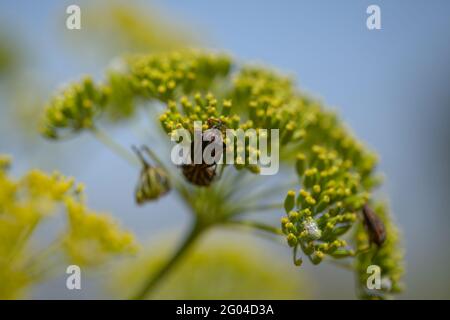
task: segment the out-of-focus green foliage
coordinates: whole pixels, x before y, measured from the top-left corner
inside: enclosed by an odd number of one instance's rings
[[[134,252],[135,248],[133,237],[130,233],[121,230],[109,216],[98,214],[86,208],[81,184],[77,186],[73,179],[65,177],[57,173],[49,175],[37,170],[31,170],[21,178],[17,180],[10,177],[7,172],[11,160],[1,154],[0,159],[0,299],[10,299],[23,297],[30,287],[51,274],[57,266],[65,268],[63,262],[72,262],[82,266],[98,266],[116,255]],[[40,247],[34,240],[33,236],[41,226],[61,210],[67,213],[68,224],[67,229],[62,230],[51,243]]]
[[[126,52],[131,52],[135,53],[165,51],[183,48],[190,46],[195,42],[193,34],[188,32],[189,28],[172,17],[167,17],[154,5],[147,5],[144,7],[131,3],[112,1],[108,0],[102,2],[85,4],[83,7],[83,23],[81,32],[77,34],[65,32],[65,36],[72,40],[78,45],[82,47],[88,45],[96,46],[95,51],[106,55],[110,57],[119,54]],[[101,46],[95,45],[101,41]]]
[[[14,64],[14,58],[12,53],[9,47],[5,46],[5,43],[2,41],[0,41],[0,76],[3,75],[9,71]]]
[[[83,54],[76,55],[73,59],[86,58],[85,52],[89,51],[97,55],[110,57],[127,52],[156,52],[184,48],[195,43],[193,35],[188,32],[188,28],[182,24],[176,25],[171,17],[162,15],[153,5],[138,6],[132,3],[107,0],[102,2],[87,1],[82,5],[82,29],[78,32],[72,32],[64,28],[55,28],[64,32],[64,41],[69,40],[71,50],[82,50]],[[27,139],[32,139],[38,125],[37,120],[39,115],[42,111],[43,92],[47,92],[45,80],[29,74],[27,67],[31,60],[33,65],[39,64],[35,56],[26,56],[26,42],[20,45],[1,33],[0,38],[0,77],[8,78],[8,96],[11,100],[6,103],[10,105],[7,116],[13,118],[21,128],[21,134],[27,134]],[[117,97],[116,103],[122,107],[116,109],[121,115],[126,114],[126,104],[131,102],[128,100],[119,101],[126,95],[117,95],[118,91],[127,89],[118,77],[114,83],[114,75],[111,75],[111,83],[113,99]],[[61,15],[65,19],[67,15]],[[112,115],[114,111],[110,110]]]
[[[383,203],[378,203],[374,205],[374,210],[385,226],[387,235],[386,242],[379,248],[373,244],[370,248],[369,236],[363,225],[359,225],[355,232],[355,237],[358,250],[362,251],[355,260],[355,267],[357,274],[360,297],[364,299],[383,299],[390,298],[394,294],[401,292],[403,289],[402,277],[404,272],[404,255],[400,240],[400,234],[398,229],[390,216],[387,205]],[[369,290],[367,287],[367,279],[371,274],[367,272],[367,268],[371,265],[378,266],[381,270],[381,290]]]
[[[10,77],[15,73],[16,73],[21,66],[21,63],[23,59],[23,53],[21,49],[19,41],[11,36],[11,35],[8,31],[8,26],[2,24],[0,27],[0,79]]]
[[[200,239],[196,247],[189,251],[183,262],[176,266],[172,273],[158,286],[152,295],[146,298],[157,299],[305,299],[311,297],[312,291],[303,274],[298,273],[295,268],[286,264],[281,260],[274,259],[273,252],[269,255],[264,247],[245,235],[238,235],[234,232],[213,232]],[[133,293],[146,276],[164,262],[167,250],[166,244],[161,247],[150,246],[149,254],[118,268],[114,290],[119,297],[128,296]]]
[[[36,133],[39,115],[42,111],[43,98],[42,97],[42,82],[37,83],[30,75],[29,61],[34,59],[30,57],[21,38],[12,30],[11,26],[6,25],[0,27],[0,91],[2,107],[0,111],[0,116],[18,126],[18,129],[15,134],[20,135],[27,134],[29,138],[36,137]],[[14,39],[11,38],[15,35]]]

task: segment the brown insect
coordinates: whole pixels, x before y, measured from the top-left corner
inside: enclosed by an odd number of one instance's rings
[[[188,164],[186,165],[182,165],[182,172],[186,179],[193,184],[200,186],[209,186],[213,181],[216,175],[216,170],[217,164]]]
[[[382,246],[386,239],[386,230],[384,225],[380,218],[376,214],[366,203],[362,209],[364,220],[364,224],[369,235],[370,243],[371,244],[373,243],[380,247]]]
[[[209,186],[213,181],[216,176],[217,163],[216,162],[209,164],[205,163],[202,156],[202,163],[198,164],[194,164],[194,153],[195,149],[194,144],[194,140],[191,144],[191,164],[185,164],[181,165],[182,172],[186,179],[191,183],[198,186]],[[206,132],[204,136],[211,135],[206,139],[202,139],[202,144],[201,151],[203,156],[203,152],[207,146],[213,143],[218,143],[217,138],[213,132]],[[219,120],[211,118],[207,120],[210,129],[216,129],[222,132],[224,128],[223,123]],[[225,143],[222,142],[222,152],[225,148]],[[210,154],[214,157],[215,156],[214,151]]]

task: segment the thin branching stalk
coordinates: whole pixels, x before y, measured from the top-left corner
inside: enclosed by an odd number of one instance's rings
[[[130,152],[115,141],[107,134],[97,127],[93,127],[90,131],[98,141],[99,141],[118,156],[126,161],[134,167],[139,166],[140,164],[137,158]]]
[[[204,229],[203,230],[197,222],[191,228],[186,235],[184,239],[176,250],[166,263],[161,266],[156,273],[148,276],[144,283],[142,287],[131,299],[139,300],[144,299],[150,295],[154,291],[157,286],[170,272],[176,265],[186,254],[196,241],[202,233]]]
[[[271,204],[251,205],[243,207],[241,213],[243,214],[251,212],[256,212],[269,211],[283,208],[283,204],[279,203],[271,203]]]
[[[283,233],[279,229],[269,225],[255,221],[237,220],[230,220],[225,223],[225,225],[237,227],[245,227],[253,229],[270,233],[274,235],[283,235]]]

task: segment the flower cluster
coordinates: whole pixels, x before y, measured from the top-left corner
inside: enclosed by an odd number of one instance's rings
[[[387,206],[383,203],[376,203],[373,207],[377,215],[383,222],[386,230],[387,236],[385,243],[380,248],[370,243],[370,239],[366,229],[361,223],[356,230],[354,236],[357,248],[361,253],[355,258],[355,269],[357,273],[358,284],[360,297],[366,299],[384,299],[388,298],[393,294],[401,292],[403,287],[401,279],[404,271],[403,256],[404,255],[400,244],[400,235],[398,230],[389,214]],[[370,265],[375,265],[379,267],[381,272],[381,290],[371,290],[367,288],[367,281],[370,274],[366,271]]]
[[[87,209],[83,201],[82,185],[76,185],[73,179],[65,177],[57,173],[49,175],[37,170],[32,170],[18,180],[9,177],[7,171],[10,161],[6,156],[0,156],[0,288],[0,298],[16,298],[22,296],[27,288],[52,271],[52,264],[57,256],[68,257],[70,261],[82,265],[106,262],[106,258],[111,257],[116,254],[126,253],[132,251],[134,247],[133,240],[130,234],[119,229],[115,223],[108,217],[99,215]],[[51,218],[60,208],[64,208],[67,212],[69,223],[68,230],[63,230],[49,246],[40,249],[35,243],[31,244],[32,237],[43,223]],[[56,253],[53,259],[45,259],[44,251]]]
[[[95,85],[90,77],[86,77],[79,83],[75,83],[70,85],[61,93],[52,99],[46,107],[44,119],[41,130],[44,136],[48,138],[55,139],[61,138],[62,131],[67,130],[77,132],[83,129],[93,128],[95,119],[101,112],[107,102],[108,92],[108,88]]]
[[[297,195],[293,190],[289,191],[285,201],[285,208],[287,216],[282,219],[282,231],[286,235],[288,244],[294,248],[294,260],[298,265],[303,260],[295,258],[299,247],[314,264],[320,263],[326,254],[337,258],[355,255],[354,250],[350,249],[345,241],[339,238],[349,230],[357,218],[357,212],[369,198],[371,189],[379,182],[373,173],[377,158],[362,146],[343,126],[333,113],[325,111],[320,104],[297,91],[291,79],[271,71],[258,68],[243,68],[234,79],[233,102],[241,106],[240,112],[248,115],[249,119],[258,127],[280,128],[283,159],[295,158],[295,168],[301,184],[301,188]]]
[[[281,145],[285,145],[290,142],[295,145],[302,141],[305,135],[305,129],[302,123],[302,113],[299,107],[301,103],[301,98],[295,95],[295,87],[291,79],[278,74],[272,71],[263,68],[249,67],[243,67],[236,75],[233,80],[233,85],[231,90],[229,96],[235,106],[234,110],[249,120],[249,125],[255,128],[276,129],[280,129],[280,139]]]
[[[198,91],[206,91],[217,85],[217,81],[227,76],[231,69],[231,60],[227,55],[213,54],[209,54],[193,50],[187,50],[185,51],[175,52],[160,54],[128,57],[124,62],[120,69],[111,72],[109,82],[112,86],[112,93],[120,86],[119,92],[123,92],[124,95],[114,95],[110,101],[116,118],[130,116],[135,112],[133,108],[128,108],[124,114],[119,103],[125,98],[131,101],[137,97],[160,102],[167,103],[172,100],[176,100],[183,95],[187,95],[192,94]]]
[[[65,249],[70,258],[70,260],[79,265],[86,265],[91,266],[103,263],[112,256],[126,252],[134,252],[135,248],[134,240],[131,233],[122,231],[115,221],[110,216],[96,213],[90,210],[83,204],[69,197],[65,202],[68,218],[68,230],[65,234],[63,239]]]
[[[314,264],[320,263],[325,255],[340,258],[354,255],[355,253],[340,236],[345,235],[357,219],[357,213],[368,200],[372,189],[380,181],[374,172],[377,160],[375,155],[369,151],[346,130],[334,113],[326,111],[319,103],[307,97],[296,89],[291,79],[271,71],[258,68],[243,68],[236,76],[232,93],[233,101],[243,107],[240,112],[248,115],[255,125],[279,128],[281,133],[282,159],[287,160],[292,159],[301,185],[300,192],[289,191],[285,201],[286,216],[282,220],[282,231],[286,235],[288,244],[293,247],[295,256],[299,247],[307,255]],[[300,265],[301,259],[295,258],[296,263]]]
[[[60,138],[60,129],[69,129],[74,132],[93,127],[97,116],[108,106],[105,111],[109,115],[116,121],[133,115],[135,111],[133,100],[138,97],[150,100],[166,103],[184,94],[210,89],[217,79],[224,78],[231,70],[231,59],[225,55],[216,55],[190,50],[185,51],[145,56],[135,56],[129,57],[118,63],[120,67],[110,70],[105,85],[95,85],[89,77],[78,83],[72,84],[53,99],[46,108],[41,131],[46,137],[55,139]]]
[[[178,103],[172,100],[168,102],[166,111],[162,113],[159,119],[164,130],[169,134],[174,130],[181,128],[186,129],[193,133],[194,131],[194,121],[201,121],[203,125],[202,129],[205,130],[210,129],[208,122],[209,119],[219,120],[225,127],[236,129],[240,126],[240,120],[239,116],[229,117],[229,110],[232,105],[231,101],[229,100],[218,101],[213,94],[209,93],[204,96],[200,93],[196,93],[192,100],[187,96],[182,96]]]
[[[357,212],[367,200],[368,194],[360,191],[359,183],[360,177],[357,173],[349,171],[350,167],[350,162],[339,159],[336,153],[319,146],[313,146],[311,155],[308,160],[305,154],[299,154],[297,158],[296,167],[303,188],[297,193],[291,189],[288,193],[284,203],[287,216],[281,219],[282,232],[286,235],[288,245],[294,248],[294,261],[299,265],[302,260],[295,257],[299,246],[315,265],[320,263],[326,254],[336,258],[340,258],[354,255],[354,251],[348,247],[346,241],[339,238],[348,231],[357,218]]]
[[[245,113],[255,127],[280,129],[281,144],[290,144],[281,150],[282,154],[289,159],[295,159],[297,152],[302,151],[308,158],[314,146],[318,145],[330,149],[338,154],[342,159],[351,161],[351,167],[361,174],[362,183],[368,188],[375,186],[379,179],[372,176],[377,160],[376,155],[369,151],[349,133],[335,113],[326,110],[319,102],[312,99],[297,90],[293,81],[289,78],[270,70],[258,67],[244,67],[237,74],[233,80],[233,87],[230,94],[236,112]]]
[[[296,257],[299,249],[315,264],[320,263],[326,255],[335,258],[355,256],[359,252],[349,247],[344,238],[355,223],[361,225],[358,213],[365,204],[372,199],[372,192],[381,182],[376,170],[377,156],[355,138],[334,112],[328,111],[320,102],[309,97],[299,90],[292,79],[267,68],[234,64],[229,56],[198,51],[182,51],[142,56],[131,56],[124,60],[121,67],[109,73],[106,83],[99,88],[109,88],[108,100],[104,108],[107,114],[113,114],[116,121],[134,115],[136,100],[155,102],[165,107],[159,118],[162,128],[170,135],[174,129],[184,128],[193,131],[194,121],[202,121],[204,130],[214,127],[217,122],[230,129],[252,129],[259,133],[263,129],[279,129],[280,159],[298,176],[299,192],[289,191],[285,200],[286,216],[282,218],[281,230],[286,236],[288,245],[293,248],[295,264],[300,264],[302,260]],[[258,151],[250,149],[249,145],[234,146],[245,150],[246,159],[235,160],[236,169],[247,168],[254,173],[259,173],[259,168],[249,163],[249,157],[258,156]],[[396,233],[388,231],[386,249],[388,251],[390,241],[396,241]],[[52,123],[54,118],[47,116],[46,121]],[[402,272],[397,271],[395,282]],[[225,146],[234,145],[225,140]]]

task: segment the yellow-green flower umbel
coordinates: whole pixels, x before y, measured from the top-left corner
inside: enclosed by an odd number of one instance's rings
[[[292,248],[295,264],[300,265],[303,259],[298,256],[301,252],[315,265],[326,259],[360,257],[357,241],[349,237],[354,226],[360,231],[363,222],[360,213],[364,205],[374,201],[373,192],[381,181],[376,170],[377,156],[352,135],[336,114],[298,89],[293,79],[268,68],[237,63],[228,55],[203,51],[182,50],[184,51],[125,57],[120,67],[110,71],[102,84],[82,83],[63,93],[57,100],[50,103],[51,107],[44,117],[44,135],[58,139],[60,129],[64,128],[76,132],[97,127],[99,119],[82,108],[85,95],[103,110],[116,124],[137,114],[138,106],[157,113],[161,127],[166,134],[165,142],[169,142],[173,130],[183,128],[192,133],[195,121],[202,121],[203,130],[210,129],[212,121],[221,123],[225,129],[251,129],[259,134],[266,129],[278,129],[281,167],[288,175],[296,178],[295,184],[285,182],[282,187],[274,187],[267,183],[267,190],[259,192],[253,190],[266,185],[262,183],[256,187],[239,187],[249,172],[257,175],[262,169],[248,160],[262,155],[246,143],[230,151],[245,150],[244,158],[234,152],[234,170],[223,164],[217,180],[215,169],[209,169],[207,183],[203,183],[204,190],[199,190],[199,184],[186,185],[175,173],[186,175],[184,170],[169,170],[170,175],[153,167],[142,173],[138,191],[138,202],[157,198],[166,192],[170,183],[195,215],[196,222],[189,238],[185,241],[191,241],[207,227],[229,223],[250,226],[286,237],[287,245]],[[279,228],[240,219],[245,213],[275,208],[279,210],[284,205],[285,213]],[[387,214],[382,218],[387,230],[386,240],[380,248],[380,253],[387,251],[398,252],[396,233],[390,218]],[[385,267],[395,288],[402,274],[401,268]],[[279,196],[277,203],[270,205],[254,205],[265,200],[268,196]],[[150,280],[139,296],[143,297],[156,282]],[[230,142],[225,140],[227,155]],[[400,262],[400,256],[395,255],[395,261]]]
[[[88,209],[84,203],[82,185],[76,184],[74,179],[65,177],[60,174],[56,173],[50,175],[37,170],[31,170],[18,180],[10,177],[7,171],[10,162],[7,157],[0,155],[0,299],[22,298],[32,286],[52,274],[57,266],[65,266],[69,262],[84,266],[94,266],[106,262],[114,256],[133,252],[136,247],[132,235],[120,229],[115,221],[108,216],[98,214]],[[68,223],[67,229],[60,231],[52,243],[40,247],[33,237],[38,231],[39,227],[52,218],[61,208],[67,213]]]

